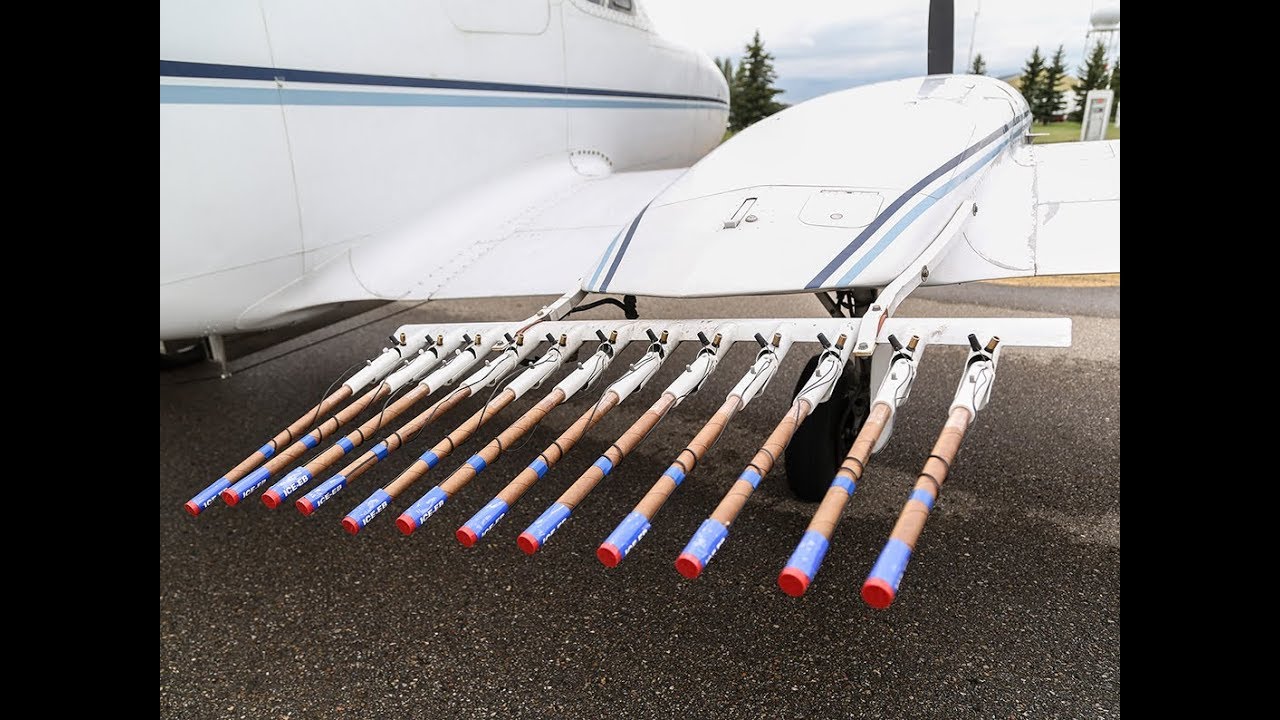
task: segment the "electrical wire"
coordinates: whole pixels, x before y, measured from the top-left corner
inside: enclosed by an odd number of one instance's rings
[[[320,401],[314,406],[314,413],[311,419],[307,424],[308,429],[314,425],[320,414],[321,406],[323,402],[334,390],[339,384],[345,381],[349,377],[349,373],[353,375],[352,371],[359,366],[365,364],[365,360],[359,360],[340,373],[320,397]],[[287,427],[285,430],[290,436],[286,443],[291,443],[295,441],[291,433]],[[275,447],[274,439],[269,442],[275,450],[278,451],[282,448]]]
[[[835,367],[830,374],[829,378],[815,377],[798,392],[796,394],[796,398],[811,390],[825,387],[825,385],[832,384],[837,381],[843,370],[843,367]],[[800,406],[798,402],[792,402],[797,423],[803,419],[800,414]],[[816,367],[821,365],[821,357]],[[838,354],[833,356],[838,358]],[[814,408],[810,408],[811,413]]]

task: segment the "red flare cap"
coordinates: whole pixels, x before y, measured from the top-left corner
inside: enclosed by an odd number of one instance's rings
[[[529,555],[533,554],[539,549],[540,544],[536,538],[531,534],[527,532],[523,532],[517,539],[517,543],[522,551]]]
[[[344,530],[345,530],[352,535],[356,535],[360,530],[360,526],[355,519],[349,516],[347,516],[342,519],[341,524]]]
[[[781,572],[778,578],[778,585],[785,593],[793,597],[799,597],[804,594],[811,581],[802,571],[794,567],[786,567]]]
[[[455,534],[458,541],[465,547],[470,547],[474,546],[478,539],[477,533],[470,528],[464,525],[457,530]]]
[[[190,500],[185,503],[184,508],[187,513],[194,517],[199,515],[203,509],[194,500]]]
[[[702,562],[695,556],[689,553],[682,553],[675,562],[676,568],[681,575],[689,579],[694,579],[700,576],[704,566]]]
[[[873,577],[867,579],[862,587],[861,594],[865,602],[872,607],[878,609],[886,609],[894,600],[896,593],[889,583],[881,578]]]
[[[233,506],[237,505],[241,498],[230,488],[223,489],[220,494],[221,499],[229,506]]]
[[[623,560],[623,555],[617,547],[610,543],[603,543],[597,550],[597,558],[606,566],[612,568],[617,566]]]
[[[396,519],[395,523],[398,529],[406,536],[412,534],[417,527],[417,523],[407,514],[402,514]]]
[[[315,511],[316,507],[308,498],[304,496],[296,501],[295,506],[302,515],[309,516]]]
[[[277,491],[273,490],[269,490],[261,496],[264,504],[271,509],[275,509],[282,501],[282,499]]]

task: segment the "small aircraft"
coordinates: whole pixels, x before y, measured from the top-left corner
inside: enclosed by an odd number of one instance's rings
[[[953,9],[950,0],[930,3],[928,75],[853,88],[798,103],[720,143],[727,115],[727,83],[709,58],[657,35],[638,0],[385,0],[374,4],[161,1],[161,338],[210,337],[289,324],[345,302],[557,295],[535,315],[510,321],[400,326],[385,347],[318,404],[185,504],[197,516],[219,499],[234,506],[275,480],[260,497],[273,509],[295,495],[295,508],[310,516],[468,397],[493,386],[492,400],[341,519],[356,534],[517,399],[572,366],[547,395],[398,515],[396,526],[409,535],[561,404],[604,385],[600,398],[456,533],[460,544],[473,546],[605,416],[647,383],[679,343],[697,343],[697,357],[609,448],[516,541],[534,554],[663,418],[701,387],[732,342],[757,343],[758,352],[722,405],[596,551],[603,564],[616,567],[648,532],[656,514],[742,409],[768,388],[784,356],[798,343],[817,343],[788,410],[674,563],[682,576],[698,577],[727,537],[738,512],[781,457],[795,494],[822,504],[777,581],[784,592],[801,596],[818,571],[840,516],[874,454],[891,438],[896,411],[908,398],[921,356],[934,343],[970,347],[946,423],[861,594],[872,607],[888,607],[967,429],[988,402],[1005,345],[1068,346],[1071,321],[1063,318],[905,318],[895,312],[916,287],[1001,278],[1119,271],[1119,142],[1031,145],[1029,108],[1017,90],[992,77],[952,74]],[[640,320],[638,298],[729,296],[814,293],[830,318]],[[570,313],[603,302],[623,308],[623,321],[569,320]],[[642,358],[606,380],[613,359],[630,342],[645,346]],[[301,459],[373,407],[382,409],[299,465]],[[443,395],[397,428],[394,420],[441,391]]]

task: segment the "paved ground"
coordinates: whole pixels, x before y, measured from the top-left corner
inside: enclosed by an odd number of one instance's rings
[[[160,705],[162,717],[258,718],[483,717],[909,717],[913,718],[1110,717],[1120,714],[1119,287],[1056,289],[977,285],[923,292],[902,310],[911,315],[1071,314],[1077,343],[1071,350],[1008,350],[991,403],[966,441],[891,610],[865,607],[857,593],[941,424],[963,356],[959,349],[931,349],[889,448],[876,457],[846,513],[826,563],[804,599],[788,598],[774,582],[815,507],[790,499],[780,469],[761,485],[702,579],[685,581],[672,568],[674,558],[784,410],[806,353],[792,353],[777,385],[749,407],[657,518],[653,530],[617,570],[600,566],[593,551],[718,405],[749,359],[750,350],[736,347],[701,393],[680,407],[588,500],[535,558],[519,553],[513,540],[660,392],[693,352],[682,348],[648,388],[607,419],[475,549],[457,546],[452,532],[589,404],[585,397],[552,414],[530,443],[493,466],[409,539],[393,529],[394,512],[430,487],[425,483],[354,539],[338,528],[339,516],[453,425],[446,422],[310,518],[251,502],[233,510],[219,505],[194,520],[181,511],[182,502],[314,402],[328,382],[403,321],[513,318],[536,308],[540,301],[432,303],[308,347],[319,338],[398,309],[392,306],[234,362],[231,380],[199,380],[203,368],[160,377]],[[647,316],[819,314],[812,297],[739,302],[641,303]],[[448,472],[504,425],[501,421],[436,469]],[[538,399],[536,391],[506,412],[507,421]],[[478,399],[446,417],[456,422],[478,407]]]

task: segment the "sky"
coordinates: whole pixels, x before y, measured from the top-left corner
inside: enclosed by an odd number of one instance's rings
[[[660,33],[716,56],[739,57],[757,27],[767,50],[774,55],[782,101],[794,103],[832,91],[878,81],[925,74],[928,0],[644,0],[644,6]],[[1090,14],[1097,8],[1120,4],[1112,0],[955,0],[955,68],[961,72],[967,65],[975,9],[979,9],[973,48],[986,59],[990,76],[1017,74],[1037,44],[1047,59],[1061,43],[1066,53],[1068,74],[1076,74],[1084,53]]]

